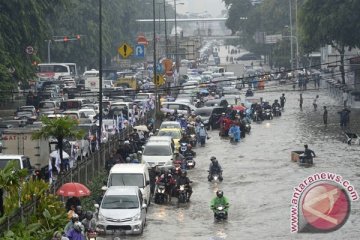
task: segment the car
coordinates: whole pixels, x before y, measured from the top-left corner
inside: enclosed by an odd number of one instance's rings
[[[80,116],[80,118],[87,118],[91,120],[93,120],[96,115],[96,113],[94,109],[88,108],[83,108],[79,110]]]
[[[163,121],[160,126],[160,129],[166,128],[170,128],[181,129],[181,126],[179,122],[175,121]]]
[[[146,213],[147,205],[144,201],[143,196],[139,188],[135,186],[113,186],[108,188],[104,195],[98,210],[98,214],[97,229],[100,234],[122,233],[129,234],[142,234],[146,223]]]
[[[226,111],[226,108],[220,107],[201,107],[203,108],[198,108],[195,112],[196,115],[201,117],[201,119],[208,130],[209,130],[211,126],[212,129],[216,129],[220,127],[218,121],[221,116],[222,113]]]
[[[145,145],[142,157],[142,162],[147,163],[150,167],[161,166],[167,168],[171,168],[173,167],[172,163],[173,159],[173,149],[170,142],[166,142],[152,141],[154,142],[149,142]]]
[[[179,114],[187,114],[196,109],[197,108],[193,105],[188,103],[180,102],[176,102],[176,101],[174,102],[163,102],[161,105],[161,111],[165,113],[170,112],[174,112],[175,108]]]
[[[175,144],[175,149],[178,149],[180,147],[179,140],[180,140],[182,136],[182,132],[180,128],[163,128],[158,131],[157,136],[168,136],[172,137],[173,140]]]
[[[41,115],[45,115],[54,114],[59,111],[60,106],[60,102],[51,100],[44,100],[46,101],[41,101],[38,108],[40,116]]]
[[[15,115],[14,118],[14,120],[23,120],[31,123],[37,120],[37,114],[35,113],[31,110],[18,110]]]

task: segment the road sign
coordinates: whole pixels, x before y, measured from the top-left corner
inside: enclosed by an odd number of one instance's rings
[[[145,56],[145,49],[144,45],[139,44],[135,46],[135,57],[140,58],[144,58]]]
[[[137,43],[143,45],[148,45],[148,41],[145,36],[141,35],[140,34],[137,38]]]
[[[123,44],[118,48],[118,52],[123,58],[127,58],[132,55],[133,51],[132,47],[129,44],[125,43]]]
[[[158,86],[160,86],[164,84],[165,82],[165,80],[162,75],[156,75],[156,80],[155,78],[154,83]]]
[[[163,74],[164,72],[164,68],[162,64],[157,64],[156,66],[156,70],[158,74]]]
[[[170,59],[164,59],[162,62],[162,63],[164,66],[166,75],[168,76],[172,76],[173,72],[172,68],[173,64],[172,60]]]

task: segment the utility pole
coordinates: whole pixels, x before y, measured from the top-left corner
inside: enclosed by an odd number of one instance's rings
[[[100,147],[102,136],[102,119],[103,109],[102,102],[103,98],[102,93],[103,95],[102,82],[103,82],[102,79],[102,0],[99,0],[99,121],[98,138],[97,140]],[[102,158],[102,154],[100,154],[101,159]]]
[[[293,34],[292,17],[292,0],[289,0],[289,8],[290,24],[290,37],[291,53],[291,71],[293,71]]]
[[[165,54],[167,59],[168,57],[168,45],[167,30],[167,26],[166,11],[166,2],[165,0],[163,1],[164,7],[164,12],[165,28],[165,45],[166,47],[165,52],[166,50]]]
[[[295,4],[296,4],[295,7],[295,13],[296,17],[295,15],[296,21],[296,65],[297,63],[296,67],[298,70],[300,66],[299,65],[299,45],[298,40],[299,36],[298,31],[298,0],[294,0],[296,1]]]
[[[177,15],[176,4],[176,0],[174,0],[174,4],[175,16],[175,54],[176,70],[178,74],[179,69],[178,56],[178,44],[177,27]]]
[[[157,117],[158,107],[158,88],[156,80],[157,74],[157,70],[156,49],[156,35],[155,12],[155,0],[153,0],[153,49],[154,47],[153,56],[153,71],[154,75],[153,76],[153,80],[155,84],[155,108],[154,115],[154,119],[155,121]],[[155,123],[155,127],[157,126],[156,124],[157,120]]]

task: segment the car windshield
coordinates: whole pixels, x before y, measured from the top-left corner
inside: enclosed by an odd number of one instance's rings
[[[150,97],[147,95],[137,95],[136,94],[135,99],[147,99]]]
[[[211,110],[198,110],[200,111],[196,111],[196,115],[198,115],[202,117],[210,117],[211,115]]]
[[[144,181],[143,174],[129,174],[123,173],[119,174],[111,174],[109,186],[138,186],[139,188],[143,188],[144,186]]]
[[[8,162],[12,161],[16,161],[18,163],[18,167],[20,167],[19,164],[19,160],[17,159],[0,159],[0,169],[4,169]]]
[[[160,129],[165,128],[179,128],[179,124],[175,123],[165,123],[161,124],[161,125]]]
[[[81,114],[84,113],[85,117],[89,117],[89,115],[96,115],[95,111],[90,109],[89,110],[85,110],[81,111]]]
[[[135,209],[139,207],[139,203],[138,199],[136,195],[105,195],[103,200],[101,208],[104,209]]]
[[[181,135],[179,131],[159,131],[158,136],[170,136],[174,139],[180,139],[181,137]]]
[[[171,155],[171,152],[169,147],[164,145],[163,146],[159,146],[154,145],[150,146],[146,146],[144,151],[143,155],[148,156],[167,156]]]

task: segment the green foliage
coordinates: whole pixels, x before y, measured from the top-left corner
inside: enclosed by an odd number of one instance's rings
[[[90,197],[86,197],[82,199],[82,205],[83,209],[92,211],[95,210],[94,207],[94,205],[98,199],[99,199],[102,194],[102,192],[101,188],[104,184],[104,181],[108,181],[107,180],[108,175],[106,171],[104,171],[93,179],[87,186],[91,192],[91,196]]]
[[[25,169],[19,169],[19,164],[18,162],[14,160],[7,163],[7,165],[2,169],[0,169],[0,188],[2,189],[10,195],[12,194],[14,195],[18,193],[18,190],[22,184],[22,182],[24,178],[27,174],[27,170]]]

